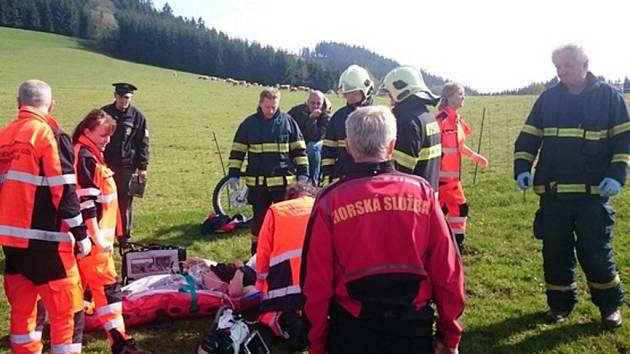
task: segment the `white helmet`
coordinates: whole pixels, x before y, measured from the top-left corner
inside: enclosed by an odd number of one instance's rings
[[[415,95],[426,100],[435,101],[440,97],[433,94],[424,82],[421,73],[415,68],[411,66],[401,66],[390,71],[383,80],[380,90],[383,90],[389,93],[393,98],[395,102],[400,102],[412,95]]]
[[[364,95],[365,99],[373,95],[374,87],[373,81],[371,80],[367,70],[357,65],[352,64],[341,75],[339,81],[339,93],[344,94],[360,90]]]

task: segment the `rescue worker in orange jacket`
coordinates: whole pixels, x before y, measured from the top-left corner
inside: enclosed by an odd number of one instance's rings
[[[19,111],[17,118],[0,130],[0,240],[6,259],[4,282],[5,292],[11,307],[11,319],[9,339],[13,353],[41,353],[43,347],[41,339],[45,307],[50,324],[51,352],[56,353],[80,353],[82,345],[83,319],[82,293],[74,250],[81,256],[89,255],[91,247],[80,211],[75,189],[76,177],[74,173],[71,141],[51,115],[54,105],[51,87],[41,80],[27,80],[20,85],[17,98]]]
[[[295,349],[303,349],[305,345],[305,334],[301,318],[301,310],[303,303],[300,285],[300,271],[302,256],[302,248],[308,220],[314,201],[314,197],[317,191],[311,183],[298,183],[287,186],[287,200],[272,205],[267,212],[259,234],[256,256],[256,271],[257,277],[256,286],[263,294],[259,308],[262,313],[259,317],[259,321],[267,325],[277,337],[283,338]]]
[[[120,220],[120,213],[118,207],[117,190],[112,171],[106,166],[103,156],[103,152],[116,128],[116,121],[104,111],[96,109],[88,113],[75,129],[73,136],[77,182],[77,194],[79,198],[82,216],[87,226],[87,233],[94,246],[90,255],[77,261],[84,289],[89,289],[95,304],[95,312],[108,336],[112,353],[148,353],[137,346],[134,340],[126,334],[122,313],[122,302],[121,286],[117,279],[112,252],[115,235],[123,236]]]
[[[466,144],[466,137],[473,133],[465,121],[457,112],[464,105],[465,93],[464,87],[458,83],[450,82],[444,85],[438,107],[439,111],[436,116],[441,131],[442,155],[439,176],[439,198],[440,204],[461,251],[465,237],[466,223],[468,215],[468,206],[461,182],[461,161],[462,155],[467,157],[484,169],[489,161],[482,155],[475,152]]]
[[[463,329],[457,320],[464,310],[464,277],[461,261],[431,187],[424,178],[395,171],[392,159],[396,138],[396,120],[386,107],[367,107],[357,109],[347,120],[347,147],[355,163],[345,177],[329,186],[319,194],[312,211],[303,248],[301,284],[305,299],[304,312],[310,345],[309,354],[348,354],[429,353],[456,353]],[[435,348],[433,341],[433,312],[430,303],[435,303],[438,312]]]

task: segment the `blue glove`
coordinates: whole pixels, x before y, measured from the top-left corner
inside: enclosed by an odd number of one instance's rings
[[[309,177],[305,175],[299,175],[298,178],[298,182],[300,182],[304,183],[308,181],[309,179]]]
[[[533,180],[531,173],[528,171],[529,172],[524,172],[520,173],[517,177],[517,185],[520,189],[524,191],[531,187]]]
[[[236,190],[239,182],[239,177],[230,177],[227,183],[228,183],[228,185],[231,189]]]
[[[599,187],[601,191],[600,195],[603,197],[608,197],[613,196],[619,193],[621,185],[618,181],[614,179],[609,177],[606,177],[600,182]]]

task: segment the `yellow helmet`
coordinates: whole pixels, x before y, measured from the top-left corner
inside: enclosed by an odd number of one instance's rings
[[[423,99],[431,101],[435,101],[440,97],[433,94],[424,82],[420,72],[415,68],[411,66],[401,66],[392,70],[386,75],[379,90],[383,90],[389,93],[393,98],[395,102],[399,102],[413,95],[415,95]]]
[[[374,87],[373,81],[371,80],[367,70],[357,65],[352,64],[341,75],[339,81],[339,93],[344,94],[360,90],[364,95],[367,98],[373,95]]]

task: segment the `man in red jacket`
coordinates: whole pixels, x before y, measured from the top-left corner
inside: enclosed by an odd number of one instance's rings
[[[364,107],[353,112],[346,122],[347,148],[356,164],[347,175],[338,182],[332,184],[319,195],[310,218],[302,256],[301,285],[305,300],[304,312],[310,345],[310,353],[368,353],[457,353],[462,331],[458,319],[464,308],[464,277],[461,261],[443,215],[434,197],[434,191],[426,180],[420,177],[395,171],[392,156],[396,141],[396,120],[386,107]],[[435,303],[438,314],[436,340],[434,345],[432,329],[433,310],[429,304],[432,299]]]

